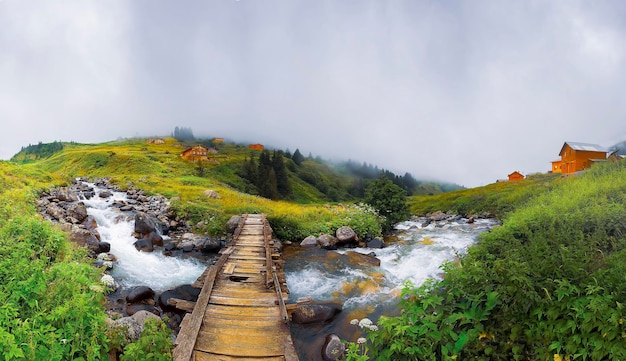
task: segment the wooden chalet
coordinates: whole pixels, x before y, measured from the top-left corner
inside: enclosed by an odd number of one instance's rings
[[[224,138],[213,138],[213,143],[224,143]]]
[[[264,146],[261,144],[250,144],[249,147],[250,149],[262,151],[264,150]]]
[[[561,149],[560,153],[561,159],[559,160],[552,161],[552,173],[559,173],[568,174],[588,169],[594,162],[601,161],[605,161],[607,158],[607,151],[599,145],[586,143],[572,142],[565,142]]]
[[[154,139],[147,139],[146,142],[150,144],[165,144],[165,140],[164,139],[156,138]]]
[[[204,160],[208,160],[208,155],[217,153],[217,150],[200,145],[197,145],[186,149],[181,153],[181,157],[186,160],[193,161]]]
[[[523,180],[525,177],[523,174],[518,171],[515,171],[508,175],[508,181],[512,182],[517,181]]]

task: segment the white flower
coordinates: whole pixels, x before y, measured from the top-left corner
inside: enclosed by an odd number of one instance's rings
[[[367,342],[366,338],[361,337],[357,339],[357,344],[363,344]]]
[[[371,326],[373,323],[370,319],[366,318],[363,318],[359,323],[359,327],[364,328]]]
[[[103,264],[106,268],[107,269],[109,270],[113,268],[113,262],[111,261],[104,261]]]
[[[67,339],[64,338],[60,340],[61,343],[66,344],[67,343]]]
[[[103,275],[100,281],[106,286],[108,287],[112,287],[115,285],[115,281],[113,277],[109,275],[105,274],[106,275]]]
[[[357,325],[359,324],[359,320],[357,319],[352,319],[350,322],[351,325]]]
[[[374,325],[371,325],[368,327],[370,331],[374,331],[374,332],[379,330],[378,326]]]

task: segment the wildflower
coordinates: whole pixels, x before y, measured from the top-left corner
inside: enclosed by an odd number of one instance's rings
[[[371,326],[373,323],[370,319],[366,318],[364,318],[358,323],[359,327],[364,328]]]
[[[67,339],[64,338],[60,340],[61,343],[66,344],[67,343]]]
[[[115,281],[112,276],[106,274],[102,276],[101,281],[104,285],[108,287],[112,287],[115,285]]]
[[[367,342],[366,338],[362,337],[361,337],[357,339],[357,344],[363,344]]]
[[[357,319],[352,319],[350,322],[351,325],[355,325],[355,326],[359,324],[359,320]]]
[[[378,326],[376,325],[371,325],[367,328],[371,331],[375,331],[374,332],[379,330]]]

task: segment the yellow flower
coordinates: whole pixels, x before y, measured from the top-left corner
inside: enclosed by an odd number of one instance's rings
[[[554,354],[554,361],[563,361],[563,358],[559,355],[561,354]]]

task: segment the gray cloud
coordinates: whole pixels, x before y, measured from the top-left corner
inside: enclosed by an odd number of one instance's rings
[[[318,1],[222,0],[178,2],[164,1],[68,1],[0,0],[0,121],[4,130],[0,136],[0,158],[8,158],[22,146],[40,141],[65,140],[96,142],[137,135],[169,134],[176,125],[192,127],[196,135],[223,136],[236,140],[264,142],[279,148],[298,149],[328,158],[367,161],[397,172],[408,171],[421,178],[432,178],[472,186],[489,183],[517,169],[525,173],[548,170],[565,140],[598,143],[607,146],[626,138],[624,87],[626,76],[626,6],[620,1],[591,2],[579,1],[478,2],[323,0]]]

